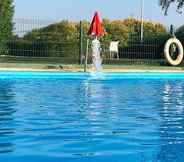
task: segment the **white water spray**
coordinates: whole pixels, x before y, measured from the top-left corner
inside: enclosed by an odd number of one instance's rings
[[[97,38],[97,36],[92,42],[92,57],[93,67],[96,72],[100,72],[102,69],[102,60],[100,54],[100,50],[101,46],[100,48],[100,42]]]

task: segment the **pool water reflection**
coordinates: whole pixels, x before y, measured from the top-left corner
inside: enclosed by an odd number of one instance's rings
[[[182,162],[184,156],[184,80],[180,79],[119,79],[105,80],[83,79],[44,78],[19,78],[0,78],[0,161],[16,161],[21,162],[25,161],[44,162],[56,162],[60,161],[71,162],[75,161],[80,162],[86,161],[93,162],[120,162],[124,161],[129,162]]]

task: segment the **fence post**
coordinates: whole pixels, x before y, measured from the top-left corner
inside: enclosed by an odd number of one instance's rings
[[[79,64],[82,65],[83,59],[83,32],[82,21],[80,21],[80,25],[79,36]]]
[[[88,50],[89,46],[89,39],[87,39],[86,51],[85,58],[84,71],[85,72],[87,72],[88,59],[88,55],[89,49]]]
[[[141,0],[141,43],[143,43],[144,33],[144,0]]]

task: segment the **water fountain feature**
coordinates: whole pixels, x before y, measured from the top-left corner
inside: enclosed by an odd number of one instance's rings
[[[91,46],[92,50],[92,60],[93,68],[96,72],[100,72],[102,69],[102,59],[100,55],[100,42],[97,38],[97,36],[92,42],[92,48]]]

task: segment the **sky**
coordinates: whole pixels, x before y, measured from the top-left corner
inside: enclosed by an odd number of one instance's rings
[[[108,18],[112,20],[117,19],[122,19],[130,17],[140,18],[140,0],[14,0],[15,8],[15,18],[37,19],[46,20],[55,20],[59,21],[65,19],[76,21],[81,20],[88,20],[90,21],[95,11],[99,11],[101,18]],[[167,27],[171,24],[173,24],[177,27],[184,24],[184,14],[177,14],[175,5],[170,7],[169,11],[168,16],[164,16],[163,12],[159,6],[158,0],[144,0],[144,19],[162,23]]]

